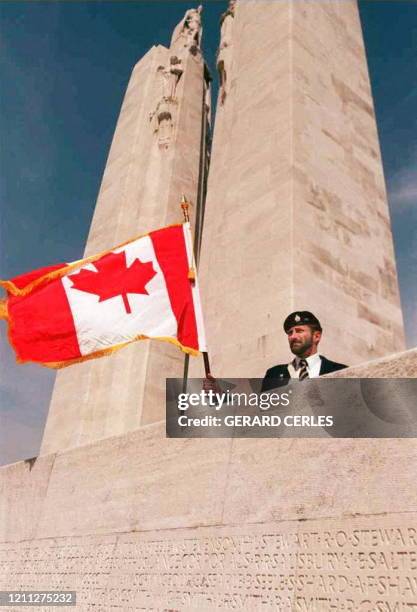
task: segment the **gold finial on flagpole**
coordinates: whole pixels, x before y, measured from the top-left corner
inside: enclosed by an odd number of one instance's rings
[[[184,217],[184,221],[185,223],[189,223],[190,219],[189,218],[189,203],[185,195],[182,195],[181,203],[181,207],[183,212]],[[190,264],[190,266],[188,274],[188,279],[193,282],[195,281],[196,277],[195,268],[194,270],[193,259]]]
[[[181,201],[181,206],[183,213],[184,217],[184,221],[187,223],[190,221],[189,216],[189,211],[188,213],[189,207],[189,203],[186,197],[183,193]]]

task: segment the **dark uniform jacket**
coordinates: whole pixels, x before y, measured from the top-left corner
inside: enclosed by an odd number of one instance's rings
[[[280,364],[268,369],[262,383],[262,391],[268,391],[280,386],[286,385],[291,377],[288,368],[288,364]],[[346,365],[334,362],[320,355],[321,361],[320,376],[349,367]]]

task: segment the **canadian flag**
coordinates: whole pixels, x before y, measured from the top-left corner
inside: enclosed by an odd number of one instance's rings
[[[174,343],[185,352],[196,355],[206,350],[204,327],[197,279],[193,273],[192,243],[189,222],[156,230],[104,253],[69,264],[60,264],[25,274],[8,281],[0,281],[9,296],[3,306],[3,317],[9,322],[9,338],[15,350],[19,362],[34,361],[53,368],[60,368],[74,363],[108,354],[136,340],[145,339],[158,339]]]

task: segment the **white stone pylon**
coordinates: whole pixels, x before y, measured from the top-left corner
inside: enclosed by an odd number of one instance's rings
[[[175,31],[171,47],[154,46],[135,66],[125,95],[106,166],[88,239],[85,254],[90,255],[112,247],[135,236],[172,223],[183,222],[180,203],[183,192],[193,204],[197,201],[202,133],[202,115],[207,85],[204,78],[204,63],[200,49],[201,35],[201,10],[189,10]],[[76,365],[58,372],[40,454],[55,452],[133,430],[142,425],[165,418],[165,377],[182,377],[184,356],[176,347],[160,342],[141,341],[133,344],[109,357]],[[189,211],[192,222],[196,212],[194,207]]]
[[[282,325],[286,315],[295,310],[310,310],[320,319],[324,332],[319,351],[336,361],[353,365],[402,350],[405,345],[392,236],[375,116],[361,26],[356,0],[291,1],[240,0],[231,4],[222,21],[222,34],[218,60],[221,81],[211,159],[199,275],[213,375],[262,377],[268,367],[291,359]],[[200,364],[193,365],[191,375],[202,375]]]

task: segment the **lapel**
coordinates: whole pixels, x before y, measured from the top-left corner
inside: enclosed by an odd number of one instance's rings
[[[279,365],[281,366],[276,366],[271,374],[271,378],[280,380],[284,380],[291,377],[290,376],[289,370],[287,365]]]
[[[330,362],[326,358],[321,355],[320,356],[321,359],[320,376],[323,375],[330,373],[331,373]]]

